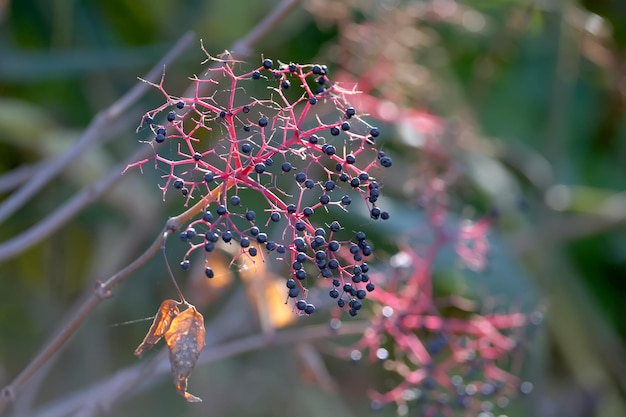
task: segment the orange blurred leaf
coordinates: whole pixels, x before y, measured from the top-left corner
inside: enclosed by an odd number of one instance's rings
[[[201,402],[202,400],[187,392],[187,380],[205,344],[205,332],[203,316],[196,310],[194,306],[189,306],[188,309],[176,316],[169,327],[166,331],[164,336],[169,350],[169,356],[174,382],[178,392],[182,396],[189,402]]]
[[[179,303],[174,300],[164,300],[162,303],[158,311],[148,332],[142,342],[134,352],[135,356],[141,357],[145,351],[149,349],[153,346],[163,337],[170,326],[173,320],[179,313],[178,305]]]

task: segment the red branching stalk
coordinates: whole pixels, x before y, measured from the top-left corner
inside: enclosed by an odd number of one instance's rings
[[[143,159],[128,166],[142,169],[149,162],[164,173],[163,196],[175,189],[181,193],[186,207],[197,197],[200,201],[187,210],[190,221],[180,238],[190,245],[180,266],[187,270],[192,252],[204,249],[207,277],[212,277],[209,255],[220,240],[226,243],[238,242],[241,247],[240,256],[265,258],[270,252],[288,253],[292,271],[287,284],[289,294],[298,310],[310,315],[316,308],[307,301],[307,274],[332,279],[335,287],[352,281],[353,270],[373,252],[362,233],[348,234],[336,220],[329,225],[316,220],[316,212],[322,210],[330,214],[348,210],[354,196],[363,201],[373,219],[386,219],[390,216],[376,205],[381,191],[375,176],[381,167],[391,167],[392,160],[374,147],[379,133],[350,102],[360,92],[332,83],[326,66],[314,64],[276,64],[266,58],[258,68],[240,70],[244,65],[227,52],[217,57],[208,55],[207,78],[191,78],[195,86],[192,96],[180,97],[167,93],[163,77],[159,83],[149,83],[165,97],[164,104],[144,114],[139,130],[148,127],[154,133],[152,158]],[[353,298],[364,299],[365,293],[373,290],[365,278],[362,285],[355,281]],[[284,229],[280,240],[270,240],[266,233],[277,227]],[[204,95],[205,83],[211,83],[210,95]],[[252,239],[267,251],[261,254]],[[250,208],[260,207],[264,214],[258,214]],[[250,96],[252,89],[264,98]],[[258,196],[251,200],[250,191]],[[350,309],[355,316],[358,309]],[[210,193],[211,199],[203,201]]]

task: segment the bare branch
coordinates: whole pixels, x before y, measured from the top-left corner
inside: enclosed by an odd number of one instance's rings
[[[66,153],[48,162],[43,169],[16,192],[9,197],[0,207],[0,224],[8,218],[62,171],[70,163],[95,143],[101,143],[102,132],[111,128],[111,124],[144,94],[150,89],[149,85],[140,82],[106,110],[97,114],[86,129],[76,144],[71,147]],[[163,66],[170,63],[177,57],[191,44],[195,37],[193,33],[187,32],[146,76],[145,80],[153,80],[158,78],[163,70]]]
[[[109,378],[97,384],[55,404],[48,404],[41,407],[39,411],[31,415],[39,417],[58,417],[76,414],[85,415],[90,415],[89,410],[95,415],[103,409],[109,409],[114,401],[141,393],[160,381],[153,376],[168,374],[171,370],[164,351],[154,358],[154,362],[146,365],[138,364],[117,372]],[[270,341],[263,332],[246,336],[207,348],[203,351],[197,365],[205,365],[225,359],[235,357],[244,353],[273,346],[279,346],[313,342],[319,339],[362,334],[368,326],[367,322],[344,323],[337,331],[333,330],[326,324],[279,330]]]
[[[134,261],[104,282],[99,282],[94,290],[88,292],[85,299],[77,304],[78,306],[65,324],[15,379],[0,392],[0,414],[12,402],[20,390],[51,357],[62,349],[64,345],[97,306],[106,299],[112,296],[112,289],[123,281],[143,265],[158,252],[170,233],[176,230],[201,211],[203,207],[215,198],[219,192],[214,192],[199,201],[193,206],[178,216],[169,219],[162,231],[145,252]],[[107,124],[142,95],[145,87],[144,83],[140,83],[106,111],[97,116],[74,148],[78,149],[67,153],[47,166],[46,172],[39,176],[41,180],[31,182],[6,202],[0,209],[0,222],[9,216],[34,194],[45,185],[48,179],[58,174],[69,161],[95,141],[102,124]],[[248,50],[276,25],[281,18],[298,4],[300,0],[285,0],[244,38],[235,44],[234,48],[244,51]],[[82,192],[55,213],[55,220],[68,220],[70,213],[74,213],[101,196],[114,182],[122,170],[108,176],[95,186]],[[172,52],[165,57],[171,59],[176,49],[183,49],[192,39],[193,35],[185,35],[177,44]],[[153,71],[160,71],[163,64],[159,63]],[[48,233],[60,224],[56,222],[56,226],[50,224]],[[28,247],[22,242],[22,250]],[[17,245],[12,253],[16,253]],[[150,79],[151,73],[146,78]]]

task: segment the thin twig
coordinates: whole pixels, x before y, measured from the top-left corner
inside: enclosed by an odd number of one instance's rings
[[[104,178],[98,183],[84,189],[48,216],[30,228],[22,232],[17,236],[0,244],[0,262],[10,258],[18,254],[41,241],[59,229],[68,221],[84,208],[96,201],[112,186],[119,180],[119,173],[131,163],[149,156],[152,149],[148,147],[144,148],[122,165],[113,169],[109,175]],[[279,6],[243,39],[234,43],[232,49],[240,54],[248,53],[255,44],[266,34],[290,11],[299,4],[301,0],[284,0]],[[122,98],[112,105],[110,110],[112,114],[117,114],[123,109],[134,101],[126,101]],[[155,78],[161,75],[164,59],[144,78],[149,81],[153,71],[157,70]],[[49,177],[57,174],[48,171],[37,174],[41,177]],[[148,83],[139,83],[144,86]],[[182,38],[177,44],[181,44]],[[56,162],[51,160],[51,164]]]
[[[145,252],[134,261],[103,283],[99,282],[94,290],[89,292],[85,301],[81,302],[75,312],[65,324],[14,380],[0,392],[0,413],[2,413],[24,385],[54,354],[61,350],[67,341],[100,303],[112,296],[112,290],[143,265],[159,251],[169,233],[177,230],[202,210],[204,206],[218,196],[218,192],[214,192],[199,201],[193,206],[178,216],[170,218],[158,236]],[[263,20],[244,38],[235,44],[233,49],[247,51],[276,25],[282,17],[299,3],[299,0],[284,0],[274,11]],[[109,117],[114,117],[131,103],[137,99],[143,90],[138,87],[137,98],[130,92],[116,103],[105,113],[98,115],[81,140],[81,143],[93,140],[91,135],[97,135],[93,126],[99,126],[101,118],[107,121]],[[62,168],[55,163],[48,167],[49,171],[44,177],[57,174]],[[12,203],[15,208],[4,209],[7,216],[24,202],[18,204]],[[104,191],[97,195],[93,193],[92,198],[98,198]],[[41,188],[45,182],[36,186]],[[62,217],[63,213],[58,214]]]
[[[41,171],[7,199],[0,207],[0,225],[35,195],[50,181],[54,178],[81,154],[94,144],[101,143],[102,132],[106,132],[111,127],[111,123],[121,115],[144,94],[151,88],[145,83],[138,83],[107,109],[94,117],[78,141],[64,154],[48,162]],[[195,35],[191,32],[186,32],[156,66],[145,76],[145,80],[156,80],[160,77],[164,65],[168,64],[180,55],[195,39]]]
[[[157,364],[138,364],[119,371],[110,377],[85,390],[74,394],[71,398],[65,399],[61,403],[44,405],[32,416],[43,417],[57,417],[75,414],[79,411],[84,412],[86,407],[96,410],[109,408],[112,404],[112,399],[127,398],[131,395],[137,395],[144,391],[154,384],[161,381],[154,376],[168,374],[171,370],[164,350],[157,359]],[[275,337],[269,340],[263,332],[238,338],[234,340],[207,348],[202,353],[196,367],[205,365],[253,351],[273,346],[291,345],[297,343],[308,343],[327,338],[362,334],[368,326],[367,322],[357,322],[343,323],[339,330],[331,330],[327,324],[280,330],[276,332]],[[129,385],[129,381],[134,381],[133,385]],[[128,392],[131,386],[133,391]]]
[[[109,174],[102,178],[98,183],[84,188],[70,199],[46,217],[28,229],[22,232],[14,238],[0,244],[0,262],[10,258],[33,246],[48,237],[53,233],[63,227],[63,225],[72,219],[82,210],[89,205],[99,200],[103,194],[120,181],[120,172],[130,163],[143,158],[149,156],[152,151],[149,147],[144,147],[135,154],[124,163],[119,165],[111,170]]]

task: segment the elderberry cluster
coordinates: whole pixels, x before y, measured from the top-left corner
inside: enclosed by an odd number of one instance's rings
[[[270,254],[287,262],[291,268],[286,282],[287,294],[298,313],[312,314],[316,307],[307,300],[308,288],[319,279],[328,280],[331,296],[354,317],[362,307],[362,300],[375,288],[368,275],[369,266],[365,261],[373,252],[363,232],[344,229],[334,215],[353,209],[355,199],[366,207],[371,220],[386,220],[391,216],[377,205],[382,187],[378,176],[381,170],[392,166],[392,158],[375,148],[381,131],[369,124],[349,102],[355,92],[331,83],[326,66],[315,64],[276,63],[265,58],[259,67],[239,74],[235,71],[243,65],[226,54],[218,58],[208,57],[212,64],[205,77],[194,79],[194,94],[188,97],[177,97],[166,92],[162,82],[156,86],[167,100],[163,105],[145,114],[141,125],[148,126],[154,135],[150,143],[155,149],[154,157],[132,164],[140,167],[151,160],[163,173],[164,183],[161,187],[164,195],[171,189],[180,192],[187,207],[196,200],[190,210],[196,210],[199,217],[190,222],[179,238],[190,246],[181,263],[182,269],[190,269],[190,254],[197,250],[205,251],[206,277],[211,278],[215,275],[210,265],[210,254],[220,245],[239,245],[238,255],[264,261]]]

